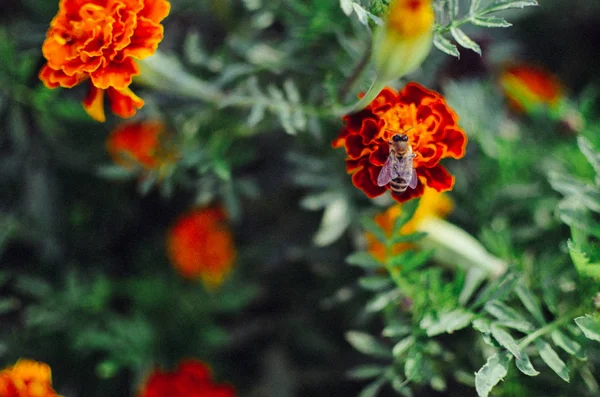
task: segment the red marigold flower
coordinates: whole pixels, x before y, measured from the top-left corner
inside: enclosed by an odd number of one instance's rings
[[[230,272],[236,256],[236,251],[231,232],[227,226],[227,218],[223,208],[213,208],[197,209],[183,215],[168,232],[167,241],[167,253],[173,265],[181,275],[187,278],[200,278],[207,287],[218,287]]]
[[[90,80],[90,88],[87,96],[83,102],[84,108],[90,116],[99,121],[105,121],[103,99],[105,90],[111,101],[111,108],[114,113],[122,117],[131,117],[145,103],[128,88],[134,76],[139,74],[139,69],[134,59],[143,59],[153,54],[163,37],[163,27],[160,22],[167,16],[170,10],[170,3],[165,0],[60,0],[59,11],[52,21],[42,48],[42,52],[48,63],[40,70],[39,77],[48,88],[64,87],[71,88],[86,80]]]
[[[111,132],[106,142],[106,149],[116,163],[126,168],[132,169],[138,166],[141,166],[147,169],[158,169],[163,165],[167,164],[173,159],[173,154],[170,148],[166,147],[166,141],[164,125],[160,122],[156,121],[144,121],[146,122],[128,123],[119,125],[116,129]]]
[[[211,369],[205,364],[196,360],[185,360],[180,363],[177,369],[173,372],[167,372],[159,370],[154,370],[147,379],[137,397],[235,397],[235,390],[232,386],[219,384],[215,384],[211,378]]]
[[[51,371],[49,365],[39,362],[21,359],[13,366],[0,371],[0,397],[61,397],[52,389],[51,380]]]
[[[385,88],[364,110],[343,117],[347,124],[333,144],[334,148],[344,146],[347,153],[346,166],[348,173],[352,174],[352,182],[369,197],[374,198],[391,189],[390,185],[379,186],[377,182],[378,176],[389,155],[389,141],[395,134],[402,133],[406,134],[415,157],[413,163],[418,179],[415,189],[409,187],[402,193],[392,192],[392,197],[400,203],[422,195],[426,185],[439,192],[451,190],[454,184],[454,177],[439,163],[441,159],[448,157],[458,159],[464,157],[467,141],[466,133],[457,125],[458,116],[446,103],[443,96],[416,83],[408,83],[398,94],[392,88]]]
[[[500,83],[503,89],[511,107],[519,112],[523,112],[530,113],[544,106],[551,108],[557,107],[563,98],[564,100],[564,91],[559,79],[548,71],[541,67],[525,64],[507,66],[503,71],[500,78]]]

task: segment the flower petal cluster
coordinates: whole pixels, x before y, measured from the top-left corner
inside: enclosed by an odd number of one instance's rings
[[[500,76],[500,83],[503,89],[511,107],[515,110],[519,112],[531,113],[545,106],[552,108],[557,107],[564,97],[564,91],[561,83],[557,77],[541,67],[527,64],[516,64],[505,67]]]
[[[0,397],[61,397],[52,389],[51,380],[51,368],[46,364],[30,360],[21,359],[13,366],[0,371]]]
[[[217,384],[212,380],[210,368],[205,364],[196,360],[183,360],[179,365],[177,369],[173,372],[169,372],[158,370],[152,372],[139,392],[138,397],[235,397],[236,394],[234,388],[228,385]]]
[[[173,157],[172,151],[167,146],[167,139],[164,125],[158,121],[146,121],[142,122],[121,124],[111,132],[106,141],[106,149],[115,162],[125,168],[132,169],[140,166],[148,170],[157,169],[171,161]]]
[[[181,275],[187,278],[200,278],[207,287],[218,287],[230,272],[236,256],[236,251],[232,234],[227,225],[227,216],[221,207],[197,209],[185,214],[177,220],[173,227],[169,230],[167,238],[167,252],[172,264]]]
[[[433,217],[440,218],[444,218],[453,210],[454,204],[452,200],[444,193],[440,193],[430,188],[426,188],[413,217],[400,229],[400,234],[410,234],[418,231],[420,223],[424,220]],[[373,220],[377,223],[390,239],[394,228],[394,224],[396,220],[402,213],[402,204],[395,204],[382,213],[378,214]],[[371,233],[366,234],[368,250],[374,257],[383,262],[388,254],[385,245],[377,240]],[[392,249],[391,255],[394,255],[407,250],[413,248],[413,244],[407,243],[398,243]]]
[[[438,162],[447,157],[459,159],[465,155],[467,140],[466,134],[457,124],[458,116],[446,103],[443,96],[416,83],[409,83],[398,93],[390,88],[385,88],[364,110],[344,116],[346,125],[333,143],[334,147],[345,147],[347,155],[346,162],[347,172],[351,174],[353,183],[369,197],[374,198],[386,192],[391,186],[378,186],[377,181],[378,176],[389,155],[389,142],[394,134],[403,133],[407,135],[409,143],[415,156],[413,162],[418,178],[417,186],[413,189],[409,188],[402,193],[392,192],[392,197],[400,203],[422,195],[426,185],[439,192],[451,190],[454,183],[454,177]]]
[[[374,36],[373,47],[373,57],[378,79],[385,82],[398,78],[411,72],[419,67],[431,50],[433,39],[433,25],[435,21],[435,16],[430,0],[393,0],[388,9],[383,26],[377,28]]]
[[[52,21],[41,50],[47,62],[40,72],[39,77],[48,88],[64,87],[71,88],[87,80],[90,82],[89,92],[83,103],[85,109],[91,117],[99,121],[105,121],[104,106],[104,92],[110,98],[112,111],[122,117],[130,117],[145,104],[143,100],[135,95],[129,88],[133,76],[138,75],[140,71],[134,59],[144,59],[154,53],[163,37],[163,27],[160,22],[167,16],[170,10],[170,3],[165,0],[60,0],[59,11]]]

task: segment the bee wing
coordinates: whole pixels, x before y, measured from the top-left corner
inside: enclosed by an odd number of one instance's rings
[[[391,182],[393,178],[393,173],[394,163],[393,156],[389,156],[386,161],[378,176],[377,181],[378,186],[384,186]]]
[[[416,174],[416,169],[413,168],[412,171],[411,179],[409,183],[409,187],[412,189],[415,189],[417,185],[418,181],[417,172]]]

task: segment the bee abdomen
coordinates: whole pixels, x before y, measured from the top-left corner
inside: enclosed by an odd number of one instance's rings
[[[392,190],[396,192],[401,193],[407,190],[409,183],[409,182],[402,178],[395,178],[390,182],[390,186]]]

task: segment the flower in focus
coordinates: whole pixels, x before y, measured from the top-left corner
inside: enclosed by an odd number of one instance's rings
[[[21,359],[13,366],[0,371],[0,397],[59,397],[57,393],[52,389],[51,380],[51,371],[49,365],[31,360],[25,360]]]
[[[500,83],[503,89],[511,107],[519,112],[531,113],[536,111],[543,107],[554,108],[558,107],[561,101],[564,97],[563,87],[558,78],[554,75],[540,67],[531,65],[521,64],[506,67],[502,72],[500,78]]]
[[[132,77],[139,74],[139,69],[134,59],[144,59],[154,53],[163,37],[163,27],[160,22],[167,16],[170,10],[170,4],[165,0],[114,0],[110,1],[74,0],[60,0],[59,11],[52,21],[41,50],[47,62],[40,72],[39,77],[48,88],[64,87],[71,88],[87,80],[90,82],[88,94],[83,102],[84,108],[91,117],[98,121],[105,121],[104,104],[104,91],[109,96],[112,112],[122,117],[132,117],[145,102],[129,89]]]
[[[200,278],[207,287],[218,287],[230,272],[236,256],[236,252],[232,234],[227,225],[227,216],[222,208],[206,208],[194,210],[182,216],[168,232],[167,243],[167,252],[172,264],[183,277],[190,278]]]
[[[351,174],[354,185],[363,191],[370,198],[376,197],[391,189],[389,185],[378,187],[377,178],[389,155],[389,141],[393,135],[401,132],[407,135],[409,143],[415,156],[413,163],[418,179],[415,189],[409,188],[402,193],[392,192],[392,197],[399,202],[404,202],[410,199],[422,196],[426,185],[439,192],[451,190],[454,184],[454,177],[439,163],[441,159],[448,157],[458,159],[464,157],[467,141],[466,133],[457,125],[458,117],[446,103],[443,96],[416,83],[409,83],[398,93],[389,88],[385,88],[364,110],[344,116],[346,125],[338,137],[333,143],[334,148],[344,146],[347,154],[346,169]]]
[[[166,145],[166,141],[164,125],[160,122],[156,121],[147,121],[145,122],[129,123],[120,125],[114,130],[110,134],[106,142],[106,149],[115,162],[125,168],[130,169],[134,169],[140,166],[149,170],[160,170],[161,167],[170,163],[173,159],[173,153]]]
[[[430,0],[393,0],[388,9],[384,25],[377,28],[374,36],[373,47],[373,59],[377,73],[378,80],[385,82],[404,76],[419,67],[431,50],[433,39],[433,27],[435,16]]]
[[[400,234],[410,234],[418,231],[420,223],[424,220],[433,217],[444,218],[451,212],[454,206],[452,200],[443,193],[439,193],[430,188],[426,188],[413,217],[400,230]],[[397,204],[392,206],[384,212],[378,215],[374,219],[376,223],[386,234],[390,239],[393,229],[395,220],[402,214],[402,204]],[[371,233],[366,235],[368,247],[368,251],[376,258],[381,261],[385,260],[387,254],[385,245],[377,240]],[[413,247],[415,245],[408,243],[398,243],[392,249],[391,255],[397,254]]]
[[[154,370],[147,379],[137,397],[235,397],[236,394],[234,388],[228,385],[216,384],[211,378],[211,369],[205,364],[196,360],[185,360],[180,363],[177,369],[173,372],[167,372],[159,370]]]

